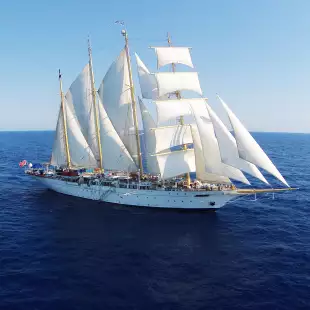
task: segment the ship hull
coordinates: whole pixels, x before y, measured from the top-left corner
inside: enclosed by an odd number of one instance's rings
[[[178,191],[156,190],[145,190],[94,185],[89,186],[85,184],[80,185],[75,182],[69,182],[62,180],[52,178],[40,177],[34,177],[39,180],[48,188],[59,193],[81,198],[128,206],[135,206],[151,208],[179,209],[206,210],[215,210],[220,208],[238,195],[236,191]]]

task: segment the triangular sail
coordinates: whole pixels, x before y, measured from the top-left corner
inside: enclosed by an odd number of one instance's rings
[[[64,130],[63,115],[61,107],[58,116],[57,124],[56,129],[54,142],[52,152],[51,160],[51,164],[57,166],[66,166],[67,164],[67,160],[65,147],[64,134]]]
[[[137,54],[135,54],[137,63],[139,80],[142,96],[143,98],[148,99],[157,99],[157,92],[158,94],[157,88],[157,84],[155,76],[153,74],[152,75],[148,69]]]
[[[235,137],[237,144],[239,153],[239,157],[260,167],[267,171],[278,179],[284,184],[289,187],[288,183],[286,181],[265,153],[240,121],[221,98],[219,98],[227,113],[234,132]]]
[[[229,178],[224,176],[220,176],[215,174],[207,173],[205,170],[205,163],[202,146],[198,130],[196,126],[192,124],[191,129],[191,130],[194,146],[195,157],[196,173],[196,178],[201,181],[216,184],[231,184],[231,182]]]
[[[96,135],[95,122],[95,113],[93,108],[91,78],[90,67],[88,63],[79,75],[71,85],[68,91],[65,96],[68,105],[73,114],[76,119],[82,133],[93,153],[99,162],[99,157],[98,144]]]
[[[265,178],[261,173],[256,166],[251,163],[240,158],[238,152],[236,141],[232,134],[229,131],[223,123],[208,104],[206,104],[212,121],[216,137],[219,144],[220,151],[221,155],[221,159],[223,163],[230,165],[243,171],[257,178],[263,182],[269,184]]]
[[[100,135],[102,149],[103,165],[104,169],[111,170],[136,171],[137,168],[132,158],[120,138],[113,126],[99,98],[99,113]]]
[[[213,125],[206,107],[204,104],[191,104],[192,111],[195,118],[201,141],[205,162],[205,168],[208,173],[216,174],[217,175],[226,176],[230,178],[244,183],[249,185],[249,182],[242,172],[238,169],[227,165],[221,162],[220,152],[217,140],[214,131]],[[208,120],[207,122],[204,120]],[[202,116],[204,119],[203,121]]]
[[[102,103],[114,127],[136,164],[138,163],[137,145],[133,118],[129,74],[126,53],[124,48],[115,62],[111,65],[100,86],[98,92]]]
[[[93,167],[97,166],[96,160],[91,150],[80,129],[80,127],[70,107],[65,103],[65,108],[67,128],[68,143],[69,145],[71,161],[72,166]],[[64,130],[63,118],[62,109],[60,109],[56,130],[56,135],[52,152],[51,164],[58,166],[67,166],[67,161],[65,149]]]
[[[151,128],[155,128],[155,123],[152,117],[149,112],[140,98],[139,99],[140,111],[141,111],[144,133],[144,140],[146,152],[145,156],[147,168],[147,172],[155,174],[160,174],[159,165],[158,167],[157,157],[152,155],[156,153],[156,140],[154,131],[151,130]]]

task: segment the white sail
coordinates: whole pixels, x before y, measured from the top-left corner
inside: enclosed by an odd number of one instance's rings
[[[196,168],[195,167],[195,155],[193,149],[187,149],[189,150],[184,150],[171,152],[163,154],[156,155],[158,161],[160,172],[162,179],[167,179],[184,174],[190,172],[194,172]]]
[[[162,151],[167,150],[173,147],[191,143],[193,142],[191,133],[190,126],[186,125],[176,125],[174,126],[170,126],[153,128],[151,129],[154,133],[155,135],[156,143],[155,152],[157,153]]]
[[[229,178],[224,176],[220,176],[215,174],[207,173],[205,170],[205,162],[203,153],[202,146],[198,130],[196,126],[192,125],[191,127],[191,131],[194,145],[195,158],[196,172],[196,178],[201,181],[216,184],[230,184],[231,182]]]
[[[64,136],[64,132],[63,115],[61,107],[58,116],[57,124],[56,129],[54,142],[52,152],[51,160],[51,164],[55,166],[65,166],[67,165],[67,161]]]
[[[189,49],[188,47],[154,47],[157,57],[157,59],[158,69],[163,66],[174,63],[175,64],[183,64],[193,68],[193,65]]]
[[[239,157],[260,167],[264,169],[273,175],[289,188],[289,185],[265,153],[240,121],[221,98],[219,98],[225,109],[229,117],[230,122],[232,126],[237,144],[239,153]]]
[[[135,54],[137,63],[139,80],[142,96],[143,98],[148,99],[157,99],[157,92],[158,94],[157,88],[157,84],[155,76],[152,74],[150,72],[143,62],[141,60],[137,54]]]
[[[138,170],[132,158],[120,138],[113,126],[99,98],[99,114],[100,134],[102,150],[103,168],[109,170],[135,171]]]
[[[238,169],[227,165],[221,162],[220,152],[217,140],[214,131],[213,125],[211,120],[207,109],[205,105],[191,104],[191,107],[194,115],[201,140],[202,147],[205,161],[205,168],[207,172],[218,175],[227,177],[244,183],[249,185],[250,184],[242,172]],[[204,121],[208,119],[208,122]],[[202,116],[204,119],[203,121]]]
[[[68,105],[73,114],[76,118],[79,125],[80,129],[84,136],[89,146],[93,152],[98,161],[99,157],[98,145],[95,126],[95,112],[93,108],[91,79],[90,70],[89,64],[87,64],[79,75],[76,79],[71,85],[68,91],[65,96]]]
[[[158,91],[158,96],[161,97],[166,94],[176,92],[176,91],[187,90],[195,92],[202,95],[202,92],[197,72],[162,72],[158,73],[154,73],[157,81]]]
[[[65,108],[67,128],[67,133],[70,156],[72,166],[94,167],[98,166],[96,160],[90,148],[81,131],[78,123],[75,116],[71,110],[71,109],[65,102]],[[57,125],[56,132],[56,136],[52,152],[51,164],[58,166],[67,165],[66,148],[65,144],[64,133],[63,118],[62,109],[60,109]]]
[[[156,140],[154,132],[154,131],[150,130],[156,126],[154,121],[152,117],[149,112],[140,98],[139,99],[140,109],[142,117],[143,126],[144,132],[144,139],[146,152],[145,156],[147,167],[147,171],[150,173],[156,174],[160,174],[159,168],[156,156],[151,156],[156,153]]]
[[[136,140],[133,116],[131,97],[129,74],[126,53],[127,52],[123,49],[115,62],[111,65],[100,86],[98,92],[102,103],[114,127],[136,164],[138,163],[137,145]]]
[[[158,124],[160,125],[164,125],[168,123],[174,122],[181,116],[188,116],[192,114],[192,110],[191,109],[190,104],[200,104],[204,105],[205,103],[206,98],[194,98],[192,99],[180,99],[162,100],[158,100],[154,102],[156,106],[157,110],[157,116]]]
[[[207,105],[208,111],[212,121],[216,137],[219,144],[220,151],[222,162],[226,164],[230,165],[243,171],[257,178],[263,182],[269,184],[265,178],[255,165],[247,161],[246,161],[239,157],[236,141],[232,134],[229,131],[223,123],[208,104]]]

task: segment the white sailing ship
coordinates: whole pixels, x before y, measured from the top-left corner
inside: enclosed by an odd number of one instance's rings
[[[157,58],[158,73],[151,73],[136,53],[140,86],[142,97],[139,102],[143,125],[144,157],[146,161],[147,174],[143,172],[142,157],[135,96],[128,43],[127,31],[122,30],[126,45],[108,70],[97,91],[95,88],[91,49],[89,44],[89,62],[64,95],[62,89],[62,78],[59,72],[61,103],[50,164],[43,169],[27,168],[26,173],[34,176],[49,188],[57,192],[73,196],[130,206],[190,209],[218,209],[234,198],[255,193],[286,190],[291,189],[283,177],[255,140],[221,98],[219,98],[227,112],[234,134],[230,132],[209,105],[201,90],[198,73],[194,71],[178,72],[175,67],[179,64],[194,69],[189,47],[173,47],[168,37],[168,47],[154,47]],[[257,167],[262,168],[282,182],[287,188],[275,189],[270,188],[262,189],[237,189],[232,182],[235,180],[250,185],[243,172],[255,177],[268,186],[271,186]],[[156,122],[144,104],[148,100],[155,104],[157,112]],[[173,70],[167,71],[159,70],[169,66]],[[190,173],[195,173],[195,179],[191,179]],[[195,94],[196,96],[184,96],[186,94]],[[57,169],[51,169],[51,165]]]

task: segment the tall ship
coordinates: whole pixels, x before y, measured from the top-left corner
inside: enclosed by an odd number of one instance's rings
[[[133,79],[127,32],[122,30],[126,45],[111,65],[98,88],[96,90],[93,71],[92,52],[89,42],[89,61],[64,95],[62,87],[62,76],[59,71],[60,95],[61,103],[57,122],[55,138],[50,161],[40,166],[28,165],[25,171],[28,175],[37,179],[50,189],[60,193],[83,198],[128,206],[187,209],[217,209],[234,199],[246,195],[287,190],[292,189],[265,153],[225,102],[218,96],[228,116],[233,133],[230,132],[211,107],[202,92],[198,75],[194,70],[189,47],[180,47],[172,46],[170,37],[167,38],[167,46],[153,47],[157,60],[157,72],[151,73],[136,53],[135,55],[142,98],[136,98]],[[258,167],[272,175],[284,184],[284,188],[273,189]],[[265,188],[256,189],[252,187],[244,172],[261,181]],[[146,103],[155,105],[157,113],[156,120],[148,110]],[[143,131],[139,130],[138,113],[142,115]],[[246,184],[247,188],[237,188],[235,181]],[[188,69],[179,72],[179,67]]]

